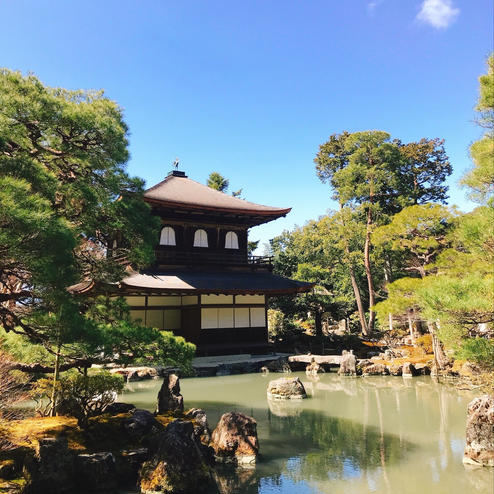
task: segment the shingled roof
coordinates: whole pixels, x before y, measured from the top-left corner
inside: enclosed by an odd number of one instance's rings
[[[280,208],[262,205],[243,200],[213,189],[188,178],[184,172],[173,171],[163,181],[146,190],[144,194],[144,199],[148,202],[167,207],[178,207],[187,209],[204,210],[232,213],[249,216],[264,216],[274,219],[286,215],[292,208]]]
[[[276,295],[290,294],[308,292],[313,288],[314,284],[290,279],[267,272],[239,272],[217,271],[183,270],[171,270],[157,273],[139,273],[129,271],[129,275],[120,282],[121,288],[140,289],[147,291],[158,291],[162,293],[220,293],[237,294],[246,293]]]

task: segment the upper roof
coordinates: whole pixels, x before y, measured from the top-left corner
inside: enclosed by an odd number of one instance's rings
[[[261,216],[268,220],[283,216],[290,212],[291,208],[280,208],[262,205],[243,200],[213,189],[188,178],[184,172],[173,171],[161,182],[148,189],[144,193],[144,198],[148,202],[164,206],[206,211],[232,213],[248,216]]]

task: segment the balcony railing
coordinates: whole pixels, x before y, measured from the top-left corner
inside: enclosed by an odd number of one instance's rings
[[[269,256],[248,256],[244,253],[235,251],[224,251],[190,252],[163,250],[156,249],[156,260],[158,264],[163,265],[175,264],[196,265],[203,265],[207,264],[218,265],[248,265],[262,267],[272,267],[272,262],[273,258]]]

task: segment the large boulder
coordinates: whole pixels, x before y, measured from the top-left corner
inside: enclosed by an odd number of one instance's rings
[[[431,374],[431,370],[430,365],[429,365],[425,363],[416,363],[415,366],[415,370],[417,371],[418,375],[429,375]]]
[[[124,426],[125,430],[133,437],[141,437],[145,435],[159,431],[162,427],[151,412],[141,409],[133,409],[131,417],[125,420]]]
[[[137,448],[139,449],[127,450],[122,450],[116,455],[115,460],[116,469],[119,486],[127,488],[135,488],[138,480],[139,472],[143,464],[148,458],[148,448]]]
[[[267,395],[269,399],[299,399],[308,398],[304,386],[298,377],[294,377],[292,378],[281,378],[270,381],[267,390]]]
[[[417,373],[415,366],[411,363],[406,361],[403,365],[402,370],[402,376],[406,378],[411,377],[418,375],[418,371]]]
[[[189,421],[182,421],[177,419],[168,425],[166,429],[153,438],[149,451],[149,460],[142,465],[139,482],[142,494],[183,494],[211,492],[216,484],[211,470],[202,453],[200,445],[194,434],[193,424]]]
[[[340,375],[355,376],[357,371],[356,366],[357,362],[352,350],[348,352],[344,350],[342,353],[342,357],[340,365],[338,372]]]
[[[315,360],[313,357],[310,364],[306,366],[306,374],[309,376],[313,376],[311,377],[317,376],[318,373],[324,373],[325,371]]]
[[[183,401],[183,397],[180,393],[180,388],[179,377],[175,374],[167,374],[164,378],[161,388],[158,395],[158,401],[156,413],[160,414],[172,411],[183,411],[184,407]]]
[[[255,463],[259,448],[257,433],[257,423],[253,418],[239,412],[230,412],[222,415],[218,424],[212,434],[210,446],[214,449],[216,458],[221,461],[229,462],[233,462],[238,465]]]
[[[467,411],[466,440],[466,446],[463,459],[463,463],[481,466],[494,466],[494,400],[492,396],[488,395],[484,395],[475,399],[469,403]]]
[[[25,489],[25,494],[69,494],[75,492],[76,488],[75,479],[75,454],[68,449],[67,437],[62,436],[55,438],[41,438],[34,457],[26,457],[24,465],[24,475],[27,479],[27,483]]]
[[[194,433],[199,440],[204,444],[208,444],[211,438],[211,434],[208,423],[206,413],[203,409],[196,408],[192,408],[185,413],[185,417],[193,419]]]
[[[112,494],[117,492],[118,483],[117,480],[117,472],[115,462],[115,458],[111,452],[101,452],[92,454],[81,454],[76,457],[76,473],[77,485],[79,489],[84,492]]]
[[[371,364],[366,366],[362,368],[362,375],[363,377],[367,376],[378,375],[389,375],[389,371],[387,367],[383,364],[379,363],[373,363]]]

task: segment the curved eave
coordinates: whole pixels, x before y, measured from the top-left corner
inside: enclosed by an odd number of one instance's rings
[[[262,216],[263,217],[268,217],[274,219],[284,216],[290,212],[292,208],[268,210],[260,209],[244,209],[226,208],[214,206],[198,205],[175,201],[165,201],[148,197],[144,197],[144,201],[153,204],[168,208],[177,208],[194,211],[209,211],[214,212],[235,214],[243,216],[254,217]]]

